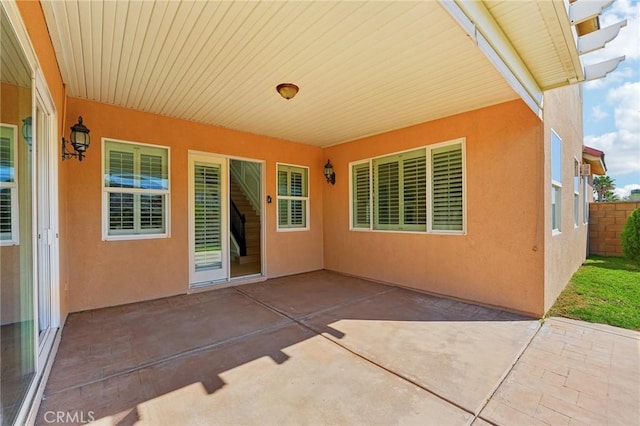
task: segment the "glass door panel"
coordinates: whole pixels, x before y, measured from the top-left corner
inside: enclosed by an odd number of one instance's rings
[[[227,190],[226,160],[212,157],[191,155],[189,163],[190,199],[190,286],[195,287],[227,279],[228,271],[228,259]]]
[[[0,88],[3,101],[0,111],[0,351],[0,380],[1,424],[11,424],[15,422],[36,373],[35,352],[34,301],[33,278],[34,269],[32,208],[33,204],[32,153],[30,142],[22,133],[24,120],[32,115],[31,73],[4,9],[0,6],[0,19],[2,38],[0,45],[3,68],[7,63],[12,66],[7,79],[3,78]]]

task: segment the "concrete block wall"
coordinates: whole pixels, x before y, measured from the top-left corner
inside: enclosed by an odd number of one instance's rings
[[[589,254],[593,255],[610,256],[623,256],[620,235],[628,217],[636,208],[640,208],[640,201],[627,201],[625,202],[603,203],[591,203],[589,206]]]

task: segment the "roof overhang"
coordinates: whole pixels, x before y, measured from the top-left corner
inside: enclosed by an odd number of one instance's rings
[[[604,152],[597,149],[586,146],[583,146],[583,161],[591,165],[591,173],[598,175],[606,175],[606,165],[604,160],[605,154]]]
[[[620,58],[583,68],[580,49],[596,49],[621,28],[576,30],[575,25],[597,24],[597,15],[607,3],[599,0],[579,0],[570,4],[560,0],[515,1],[365,2],[240,2],[206,1],[195,2],[81,0],[41,1],[63,80],[71,96],[217,126],[319,146],[336,144],[520,98],[541,118],[544,90],[603,76],[618,63]],[[295,83],[301,90],[293,100],[282,100],[274,88],[280,83]]]

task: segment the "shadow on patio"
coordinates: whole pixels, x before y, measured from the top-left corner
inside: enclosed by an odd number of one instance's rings
[[[379,424],[402,423],[466,424],[479,412],[539,328],[539,321],[510,313],[436,297],[325,271],[319,271],[243,286],[73,314],[69,317],[39,412],[38,423],[45,424],[61,412],[66,413],[66,421],[98,420],[107,424],[140,422],[151,424]]]

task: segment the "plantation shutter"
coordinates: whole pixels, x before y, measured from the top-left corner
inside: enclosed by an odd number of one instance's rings
[[[156,230],[159,232],[163,232],[165,206],[164,205],[165,199],[164,195],[158,194],[140,194],[140,228],[144,230]],[[153,155],[140,153],[140,188],[147,189],[165,189],[164,184],[168,176],[164,166],[163,156],[158,155]]]
[[[375,189],[374,220],[376,229],[396,229],[400,222],[400,203],[399,196],[400,174],[399,159],[382,158],[373,160],[374,170],[374,185]]]
[[[16,185],[13,184],[15,171],[13,161],[12,148],[13,144],[11,138],[1,137],[0,140],[0,240],[12,240],[12,188]]]
[[[456,144],[440,148],[432,149],[432,230],[463,230],[463,175],[462,144]]]
[[[357,164],[352,167],[352,173],[353,189],[352,187],[353,205],[352,209],[353,215],[353,227],[358,228],[370,228],[370,166],[368,162],[366,163]]]
[[[106,147],[105,172],[105,185],[108,195],[108,235],[119,235],[161,234],[166,232],[167,222],[167,197],[169,185],[168,150],[163,148],[108,141]]]
[[[195,235],[195,271],[214,269],[222,268],[222,232],[221,225],[222,221],[221,178],[221,165],[201,164],[196,162],[194,166],[194,189],[195,211],[194,217]]]
[[[307,178],[307,169],[300,167],[279,165],[278,168],[278,223],[280,228],[306,228],[308,187]]]
[[[288,225],[288,199],[278,199],[278,222],[281,227]],[[283,196],[288,195],[288,172],[280,170],[278,172],[278,195]]]
[[[13,143],[11,139],[6,137],[0,137],[0,183],[10,182],[14,182],[14,166],[12,148]]]
[[[114,188],[134,188],[134,154],[131,152],[112,150],[108,152],[108,169],[106,172],[107,181],[107,186]],[[130,193],[109,192],[109,229],[114,231],[123,230],[133,230],[135,226],[134,213],[134,194]]]
[[[11,193],[11,189],[7,188],[0,188],[0,239],[5,240],[11,239],[12,223],[12,216]]]
[[[306,213],[304,207],[305,202],[301,200],[290,200],[290,207],[289,212],[290,220],[289,225],[294,226],[304,226],[304,221],[306,217]],[[298,170],[290,170],[290,196],[294,196],[299,197],[303,196],[305,183],[302,171]]]
[[[374,174],[374,229],[389,230],[409,230],[422,231],[426,230],[426,152],[423,148],[418,150],[373,160]]]
[[[426,230],[426,156],[423,151],[420,156],[404,159],[403,163],[403,222],[408,228],[416,230]]]

